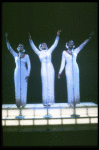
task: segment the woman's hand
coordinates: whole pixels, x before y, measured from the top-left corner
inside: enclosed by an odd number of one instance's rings
[[[6,42],[8,42],[7,35],[8,37],[8,33],[6,31],[5,35],[6,39]]]
[[[63,30],[58,31],[60,30],[57,31],[57,36],[59,36],[61,31]]]
[[[29,76],[26,76],[25,80],[26,78],[26,82],[28,82],[28,80]]]
[[[92,36],[94,35],[94,31],[89,35]]]
[[[28,33],[29,35],[29,39],[31,39],[31,35],[29,31]]]
[[[8,33],[6,31],[5,36],[7,40]]]
[[[60,79],[61,74],[58,73],[58,79]]]
[[[94,30],[90,35],[89,39],[91,39],[94,34]]]

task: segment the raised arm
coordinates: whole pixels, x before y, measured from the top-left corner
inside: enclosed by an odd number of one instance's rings
[[[59,37],[61,30],[59,31],[58,29],[57,34],[54,44],[49,48],[49,50],[52,54],[53,51],[56,47],[58,43],[59,39]]]
[[[62,54],[61,64],[60,69],[58,74],[58,78],[60,78],[60,74],[61,75],[63,70],[65,66],[65,59],[64,52],[66,51],[63,51]]]
[[[75,52],[78,54],[83,48],[90,40],[92,35],[95,33],[93,31],[90,35],[90,37],[83,42],[79,47],[75,49]]]
[[[18,56],[18,52],[17,54],[12,48],[7,38],[8,34],[7,33],[5,34],[6,38],[6,43],[7,47],[10,52],[14,57]]]
[[[31,40],[31,36],[29,32],[29,42],[31,46],[31,47],[38,56],[40,53],[40,52],[34,44],[32,38]]]

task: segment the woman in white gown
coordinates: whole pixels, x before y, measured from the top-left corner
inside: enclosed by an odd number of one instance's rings
[[[49,105],[50,107],[50,104],[54,103],[54,81],[55,73],[53,65],[51,61],[51,55],[53,51],[56,47],[58,43],[59,39],[59,35],[61,31],[58,31],[57,34],[57,36],[53,45],[48,49],[48,48],[46,43],[43,43],[39,45],[39,49],[37,49],[37,48],[34,44],[31,38],[31,36],[29,33],[29,41],[31,46],[34,51],[38,56],[40,60],[41,64],[41,71],[42,87],[42,98],[43,104],[44,106]]]
[[[66,43],[66,46],[67,50],[64,50],[62,53],[62,57],[60,69],[58,75],[59,80],[60,78],[60,77],[65,66],[65,72],[67,84],[67,91],[68,103],[71,107],[72,106],[75,104],[80,103],[80,95],[79,80],[79,69],[78,65],[76,61],[78,53],[79,53],[88,42],[89,41],[91,37],[89,37],[89,39],[85,40],[78,48],[74,49],[75,45],[74,47],[74,42],[72,40]],[[65,63],[66,61],[66,65]]]
[[[15,96],[16,104],[18,108],[19,108],[21,105],[23,109],[24,108],[26,104],[27,100],[27,86],[28,78],[30,74],[31,66],[29,56],[26,54],[24,54],[25,50],[24,49],[23,44],[19,44],[18,48],[17,49],[19,53],[16,53],[12,48],[7,38],[7,34],[6,37],[6,41],[7,47],[10,52],[13,56],[15,60],[16,66],[14,73],[14,77],[15,91]],[[26,69],[26,65],[27,63],[27,67]]]

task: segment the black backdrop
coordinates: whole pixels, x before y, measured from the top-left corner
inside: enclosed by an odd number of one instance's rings
[[[28,83],[28,88],[27,103],[42,103],[42,97],[41,80],[40,71],[41,65],[38,57],[31,48],[29,44],[28,33],[29,31],[36,46],[43,42],[46,42],[49,48],[52,45],[55,39],[56,35],[58,29],[62,31],[60,35],[60,39],[58,45],[52,54],[52,62],[54,66],[55,70],[55,102],[58,103],[63,102],[67,102],[67,96],[66,81],[65,72],[63,71],[60,81],[57,77],[58,72],[60,67],[62,52],[65,48],[65,43],[69,40],[74,40],[75,46],[78,47],[84,40],[88,38],[91,32],[94,30],[95,34],[90,41],[82,50],[79,54],[77,60],[79,66],[80,74],[80,92],[81,102],[93,102],[97,103],[97,92],[98,94],[97,85],[97,63],[98,59],[97,52],[98,51],[97,36],[98,16],[97,18],[98,8],[98,4],[93,2],[86,2],[81,3],[77,2],[76,3],[70,2],[72,3],[66,2],[28,2],[3,2],[2,5],[2,92],[3,104],[15,104],[14,91],[14,75],[15,63],[13,57],[7,49],[5,39],[5,32],[9,33],[8,34],[8,38],[13,49],[17,52],[16,48],[17,48],[18,44],[23,43],[27,54],[29,55],[31,63],[31,72],[30,77]]]

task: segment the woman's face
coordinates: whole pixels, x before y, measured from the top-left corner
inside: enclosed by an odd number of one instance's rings
[[[73,41],[69,41],[68,46],[71,50],[72,49],[74,44]]]
[[[19,47],[19,52],[23,52],[23,45],[21,44],[19,44],[18,49]]]
[[[45,49],[47,48],[47,44],[46,43],[42,43],[42,49],[46,50]]]

